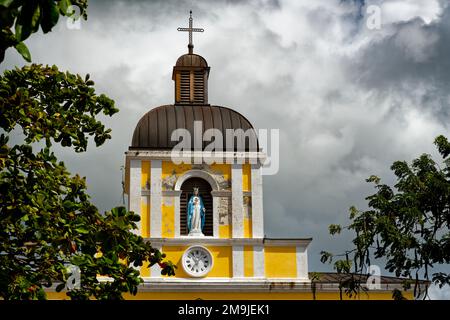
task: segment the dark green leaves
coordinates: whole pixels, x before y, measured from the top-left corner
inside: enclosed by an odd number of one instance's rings
[[[32,65],[6,72],[0,79],[0,127],[9,133],[16,125],[20,125],[28,143],[44,140],[51,143],[51,139],[65,147],[74,147],[75,151],[80,152],[87,150],[88,136],[93,136],[95,142],[98,147],[111,137],[111,129],[106,129],[102,123],[95,119],[95,116],[101,113],[110,116],[118,112],[113,101],[104,95],[96,95],[93,86],[93,81],[89,80],[85,81],[80,76],[71,74],[67,72],[60,72],[55,66]]]
[[[79,16],[86,19],[87,0],[0,0],[0,62],[3,61],[5,50],[10,47],[15,47],[22,56],[29,62],[31,61],[31,55],[23,44],[19,45],[32,34],[38,31],[40,26],[44,33],[50,32],[57,23],[59,19],[60,15],[75,18],[73,14],[74,10],[67,10],[73,6],[78,7],[80,13]]]
[[[53,27],[57,24],[59,17],[60,14],[58,6],[53,0],[44,0],[41,2],[42,12],[42,17],[41,26],[44,33],[50,32]]]
[[[164,274],[173,276],[175,267],[168,261],[163,261],[165,256],[155,249],[141,237],[133,233],[140,216],[121,207],[115,208],[103,215],[90,201],[86,188],[86,179],[77,175],[71,175],[51,150],[53,142],[72,147],[78,152],[86,151],[90,135],[98,146],[111,137],[110,132],[96,117],[100,114],[111,116],[117,112],[113,101],[104,95],[96,95],[92,81],[88,75],[84,77],[66,72],[60,72],[56,66],[33,65],[7,72],[0,79],[0,128],[3,132],[0,137],[0,254],[0,299],[45,299],[44,285],[50,286],[54,282],[59,283],[57,290],[63,290],[68,278],[65,265],[72,264],[80,269],[82,281],[81,288],[67,293],[72,299],[121,299],[124,292],[135,294],[142,280],[133,266],[143,266],[145,261],[152,265],[159,263]],[[24,143],[20,145],[9,145],[8,135],[14,128],[21,129],[25,136]],[[103,275],[115,280],[112,282],[98,282],[97,275]],[[40,150],[32,147],[34,142],[45,142],[45,147]]]
[[[27,62],[31,62],[31,55],[27,47],[23,42],[19,42],[19,43],[15,45],[16,50],[18,51]]]
[[[421,276],[429,281],[432,268],[438,264],[450,264],[450,169],[449,164],[450,144],[444,136],[439,136],[434,140],[444,164],[442,167],[432,159],[430,155],[424,154],[409,163],[405,161],[395,161],[391,167],[397,179],[396,184],[392,187],[382,183],[378,177],[372,175],[367,181],[375,184],[376,193],[367,197],[369,210],[365,211],[359,211],[353,207],[349,210],[351,222],[347,229],[354,231],[356,236],[352,241],[355,247],[347,253],[353,253],[355,272],[363,274],[370,263],[370,257],[381,258],[385,259],[385,269],[399,276],[414,279],[416,296],[421,295],[421,289],[428,287],[418,280]],[[450,276],[445,273],[433,273],[432,280],[439,285],[450,284]],[[331,261],[332,254],[322,252],[322,262]],[[340,228],[334,225],[330,225],[330,234],[340,233]],[[345,264],[334,265],[345,273],[348,268]],[[394,292],[394,299],[402,299],[401,292]],[[346,261],[350,261],[347,255]]]
[[[21,42],[29,37],[33,33],[37,31],[39,27],[39,22],[41,14],[40,7],[38,1],[25,1],[19,12],[15,25],[15,34],[17,41]]]

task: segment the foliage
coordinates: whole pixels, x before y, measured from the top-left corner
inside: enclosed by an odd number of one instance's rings
[[[44,34],[50,32],[59,20],[60,15],[75,18],[75,12],[74,7],[78,8],[80,12],[80,16],[86,19],[87,0],[0,0],[0,63],[4,60],[5,51],[10,47],[15,47],[18,52],[29,62],[31,61],[31,54],[23,41],[27,39],[31,34],[37,32],[40,26]]]
[[[4,132],[0,138],[0,297],[6,299],[45,299],[43,287],[58,284],[57,290],[63,289],[69,276],[65,265],[69,263],[81,269],[81,288],[67,292],[72,299],[120,299],[125,291],[135,295],[142,280],[136,267],[142,266],[147,260],[151,266],[158,262],[162,269],[162,274],[174,275],[174,265],[169,261],[163,261],[164,255],[131,231],[140,217],[120,206],[103,215],[92,205],[86,192],[85,179],[78,176],[71,176],[62,162],[58,162],[51,149],[54,143],[73,148],[78,152],[86,151],[91,136],[98,147],[110,138],[110,129],[106,129],[95,117],[100,114],[111,116],[117,112],[113,101],[103,95],[96,95],[92,80],[58,70],[55,66],[30,65],[23,68],[5,72],[0,78],[0,127]],[[25,143],[11,146],[7,143],[14,128],[21,128],[25,136]],[[39,151],[33,151],[40,142],[46,143]],[[108,277],[110,281],[99,281],[97,275]]]
[[[382,183],[378,177],[374,176],[368,177],[367,182],[375,183],[376,193],[367,197],[369,210],[361,211],[354,207],[350,207],[350,225],[345,228],[356,233],[353,242],[354,248],[344,253],[345,259],[337,260],[334,264],[335,268],[340,269],[347,273],[352,271],[348,264],[353,264],[353,273],[364,274],[371,263],[371,258],[384,258],[386,262],[385,269],[399,277],[403,277],[414,280],[414,293],[416,297],[422,294],[426,298],[427,284],[423,293],[421,289],[419,278],[423,276],[426,280],[431,280],[441,287],[450,283],[450,275],[443,272],[432,273],[433,266],[450,264],[450,144],[445,136],[440,136],[435,139],[435,143],[443,161],[442,167],[427,154],[422,155],[410,164],[404,161],[396,161],[391,167],[396,177],[397,181],[394,188]],[[321,261],[326,262],[332,262],[334,255],[328,252],[323,251]],[[330,226],[330,233],[335,234],[340,233],[341,227]],[[401,292],[397,290],[394,294],[394,298],[399,299]],[[345,271],[342,265],[347,264]]]

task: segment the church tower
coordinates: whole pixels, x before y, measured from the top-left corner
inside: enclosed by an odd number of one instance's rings
[[[312,239],[269,239],[264,237],[263,188],[261,169],[264,153],[259,147],[256,132],[249,120],[235,109],[209,104],[208,95],[208,79],[211,71],[207,61],[193,51],[192,32],[203,32],[203,29],[194,28],[191,14],[188,28],[177,28],[189,32],[188,53],[179,57],[173,69],[172,78],[174,85],[174,103],[150,109],[139,121],[134,131],[130,147],[126,154],[126,190],[130,210],[140,215],[139,234],[164,253],[177,267],[175,277],[161,276],[159,266],[150,268],[142,267],[140,271],[145,281],[140,298],[195,299],[253,297],[272,299],[274,294],[297,294],[309,289],[307,247]],[[184,145],[182,154],[173,152],[179,145],[180,132],[184,134]],[[214,139],[214,152],[207,148]],[[193,231],[198,226],[201,233]]]

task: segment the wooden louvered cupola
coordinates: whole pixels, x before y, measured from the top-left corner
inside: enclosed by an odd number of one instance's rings
[[[199,55],[193,54],[185,54],[178,59],[173,71],[172,77],[175,83],[175,104],[199,104],[204,105],[208,104],[208,86],[209,68],[205,59]]]

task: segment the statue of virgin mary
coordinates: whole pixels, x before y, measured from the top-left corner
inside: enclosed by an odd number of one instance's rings
[[[190,198],[187,207],[187,225],[189,233],[188,236],[203,236],[202,230],[204,226],[205,220],[205,208],[201,197],[198,193],[198,188],[194,187],[194,194]]]

